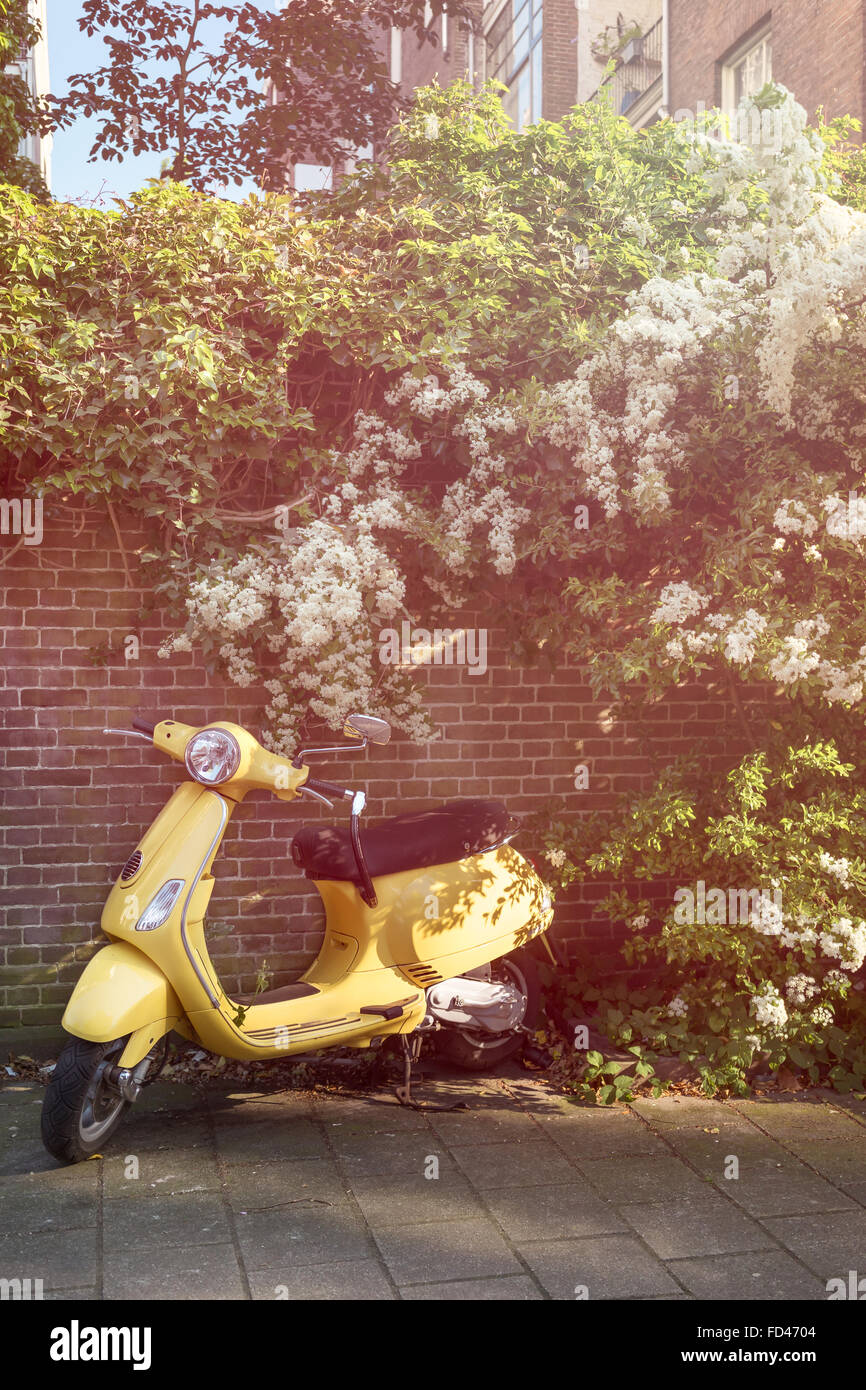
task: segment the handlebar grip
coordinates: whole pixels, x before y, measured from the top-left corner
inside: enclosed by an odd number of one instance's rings
[[[132,718],[132,728],[137,731],[148,735],[152,737],[155,731],[156,724],[143,719]]]
[[[351,796],[351,792],[346,789],[326,781],[310,777],[308,777],[302,785],[309,788],[313,791],[324,795],[335,796],[340,799],[344,799]]]

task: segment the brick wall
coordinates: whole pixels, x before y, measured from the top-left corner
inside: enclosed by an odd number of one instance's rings
[[[573,0],[545,0],[542,37],[543,89],[542,112],[544,119],[556,121],[571,109],[577,102],[577,52],[578,14]]]
[[[864,63],[866,56],[866,4],[861,0],[731,0],[723,5],[696,5],[693,0],[670,0],[670,114],[681,109],[695,111],[700,101],[708,108],[718,104],[721,98],[721,61],[730,49],[771,14],[774,78],[790,89],[813,117],[818,106],[824,105],[828,118],[849,113],[862,120],[866,114]]]
[[[465,78],[469,70],[470,56],[469,32],[452,17],[447,20],[447,46],[442,47],[442,16],[433,21],[433,31],[437,39],[435,47],[428,42],[420,44],[412,31],[405,31],[402,36],[402,74],[401,91],[409,97],[415,88],[437,82],[443,87],[457,79]],[[474,45],[473,67],[479,74],[482,68],[481,53],[482,39],[476,37]],[[476,8],[481,12],[480,0]]]
[[[0,622],[6,648],[0,702],[5,728],[6,797],[0,840],[4,873],[0,890],[0,1026],[57,1022],[84,961],[99,942],[99,918],[105,895],[135,843],[185,773],[141,740],[105,737],[103,727],[127,728],[135,712],[173,718],[196,725],[218,718],[236,720],[258,733],[257,694],[207,677],[189,652],[164,663],[155,654],[168,628],[157,613],[147,614],[147,595],[127,586],[115,533],[101,509],[46,507],[42,545],[12,549],[15,537],[0,537]],[[720,754],[726,747],[723,704],[690,688],[618,725],[610,722],[605,706],[592,700],[585,673],[565,665],[550,673],[511,666],[501,633],[489,631],[487,674],[446,666],[417,668],[428,688],[442,740],[420,750],[399,734],[388,748],[370,749],[356,760],[321,761],[321,775],[367,788],[371,819],[457,797],[486,796],[505,799],[514,811],[527,814],[559,795],[576,816],[608,805],[613,794],[639,788],[651,770],[650,752],[688,748],[696,736],[717,735]],[[217,884],[208,915],[212,952],[228,989],[252,989],[262,956],[268,958],[276,986],[298,976],[319,948],[323,917],[316,892],[294,867],[288,850],[292,834],[307,819],[332,816],[324,807],[282,803],[256,792],[234,816],[216,864]],[[594,957],[614,951],[610,926],[593,907],[604,891],[596,885],[559,900],[555,929],[560,939]],[[144,539],[120,516],[124,545],[131,554]],[[589,790],[574,790],[574,768],[582,762],[590,769]],[[123,640],[132,634],[140,640],[140,660],[124,660]],[[92,653],[108,642],[115,648],[105,664],[94,664]]]

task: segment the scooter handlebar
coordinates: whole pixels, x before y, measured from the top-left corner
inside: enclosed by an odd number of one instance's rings
[[[156,724],[146,720],[138,718],[132,718],[132,728],[137,731],[152,737],[155,731]]]
[[[351,791],[326,781],[308,776],[300,789],[307,788],[322,795],[332,796],[342,799],[350,799],[354,796]]]

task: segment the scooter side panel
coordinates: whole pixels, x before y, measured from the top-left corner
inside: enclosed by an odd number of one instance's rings
[[[337,984],[322,989],[319,993],[281,1002],[248,1006],[239,1022],[232,1022],[232,1015],[237,1016],[237,1006],[227,1002],[223,1009],[193,1011],[188,1017],[202,1045],[217,1053],[236,1059],[270,1059],[337,1046],[368,1047],[374,1038],[413,1030],[424,1016],[426,1005],[424,993],[411,985],[399,970],[382,970],[360,974],[353,972]],[[362,1008],[376,1005],[398,1009],[396,1018],[361,1013]]]
[[[444,977],[483,965],[526,944],[551,924],[553,912],[546,889],[529,864],[508,845],[453,863],[378,877],[373,881],[379,902],[376,908],[365,907],[354,884],[334,881],[316,882],[326,907],[328,926],[355,937],[360,945],[352,974],[396,966],[407,974],[416,966],[426,967],[413,982],[424,985],[435,981],[425,978],[431,971]]]
[[[181,1003],[162,971],[145,956],[126,943],[116,942],[104,947],[91,958],[77,984],[61,1020],[64,1029],[75,1036],[94,1042],[106,1042],[158,1023],[169,1023],[162,1031],[168,1031],[184,1012]]]

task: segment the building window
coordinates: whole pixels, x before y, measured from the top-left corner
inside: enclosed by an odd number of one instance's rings
[[[543,0],[507,0],[506,4],[493,23],[486,37],[487,55],[487,77],[504,83],[509,91],[503,98],[503,104],[516,130],[520,131],[542,117],[542,42]]]
[[[734,112],[743,98],[757,94],[772,78],[772,38],[771,29],[768,25],[758,33],[754,34],[730,53],[722,63],[722,82],[721,103],[724,110],[730,113]]]

